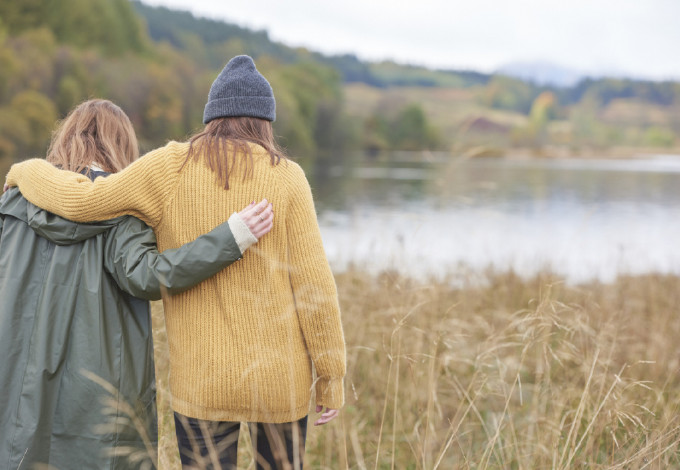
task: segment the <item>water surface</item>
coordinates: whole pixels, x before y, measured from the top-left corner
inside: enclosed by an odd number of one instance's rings
[[[395,154],[387,161],[364,161],[360,164],[329,167],[312,181],[325,246],[333,268],[341,270],[353,263],[371,271],[395,269],[418,276],[456,274],[467,270],[481,271],[489,267],[499,270],[514,269],[525,276],[547,268],[575,282],[593,279],[610,280],[620,273],[670,272],[680,273],[680,179],[680,156],[665,156],[636,160],[515,160],[493,159],[452,160],[448,155],[430,155],[424,160],[421,155]]]

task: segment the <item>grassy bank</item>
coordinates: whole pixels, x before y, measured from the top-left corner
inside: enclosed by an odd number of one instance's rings
[[[615,283],[567,286],[546,274],[526,281],[511,274],[489,275],[487,285],[452,287],[442,283],[420,283],[391,274],[373,276],[351,271],[337,276],[348,350],[347,404],[340,418],[323,428],[310,428],[306,457],[308,468],[412,468],[416,469],[487,468],[499,469],[578,468],[680,468],[680,416],[680,351],[676,346],[680,333],[680,322],[676,317],[680,303],[680,277],[655,275],[619,278]],[[157,362],[161,408],[167,410],[167,354],[159,306],[155,306]],[[168,413],[161,423],[161,468],[179,468]],[[249,446],[243,445],[240,458],[241,468],[253,468]],[[242,445],[247,443],[247,433],[242,433]]]

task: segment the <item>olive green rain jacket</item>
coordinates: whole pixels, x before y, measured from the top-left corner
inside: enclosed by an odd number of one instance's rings
[[[48,464],[50,470],[136,469],[155,458],[157,437],[154,368],[149,305],[148,300],[160,299],[161,291],[180,292],[211,276],[242,256],[226,222],[207,234],[177,249],[158,253],[153,231],[140,220],[127,216],[95,224],[78,224],[62,219],[31,204],[15,188],[0,198],[0,469],[32,469],[36,463]]]

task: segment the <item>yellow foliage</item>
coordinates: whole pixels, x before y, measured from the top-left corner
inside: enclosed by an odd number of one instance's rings
[[[555,117],[557,104],[557,100],[553,92],[548,91],[544,91],[536,97],[532,104],[530,115],[530,122],[535,125],[542,126]]]

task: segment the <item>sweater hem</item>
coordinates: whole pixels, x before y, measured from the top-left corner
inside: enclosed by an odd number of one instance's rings
[[[240,410],[231,410],[211,408],[191,403],[173,396],[172,399],[172,405],[173,411],[185,416],[196,419],[215,421],[244,422],[281,423],[296,421],[309,414],[309,403],[292,410],[276,411],[266,411],[259,409],[252,410],[248,409]]]

